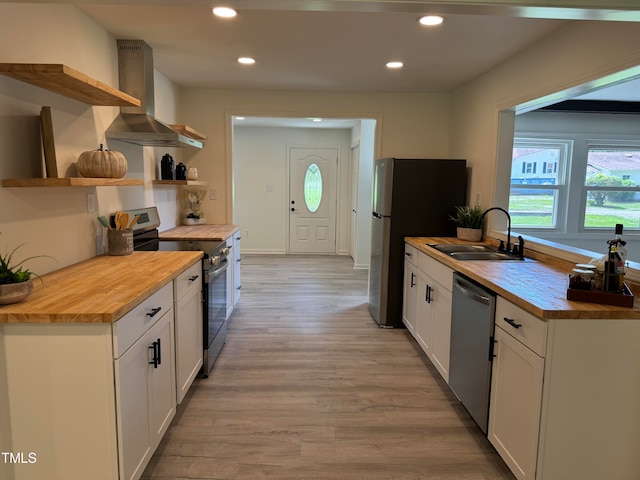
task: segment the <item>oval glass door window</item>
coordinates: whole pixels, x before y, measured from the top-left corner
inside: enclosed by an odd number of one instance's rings
[[[312,163],[308,168],[305,175],[304,184],[304,197],[306,205],[309,211],[313,213],[317,211],[320,205],[322,198],[322,177],[318,164]]]

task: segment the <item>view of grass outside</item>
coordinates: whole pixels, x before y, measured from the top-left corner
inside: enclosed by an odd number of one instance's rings
[[[587,204],[585,210],[585,228],[613,228],[617,223],[621,223],[627,228],[640,228],[640,201],[636,200],[625,202],[608,201],[602,206],[596,206],[594,201],[587,199]],[[531,195],[510,195],[509,211],[512,218],[512,225],[532,227],[553,227],[553,214],[554,194],[533,194]]]

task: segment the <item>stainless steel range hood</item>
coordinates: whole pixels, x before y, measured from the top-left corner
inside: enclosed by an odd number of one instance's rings
[[[141,40],[117,40],[118,53],[119,85],[120,90],[139,99],[141,103],[141,107],[120,107],[120,114],[109,127],[105,134],[107,139],[111,139],[146,146],[179,147],[191,147],[202,148],[202,143],[195,139],[188,137],[177,132],[167,124],[155,119],[153,54],[150,46]]]

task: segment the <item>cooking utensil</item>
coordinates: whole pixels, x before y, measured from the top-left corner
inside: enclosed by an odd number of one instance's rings
[[[129,214],[125,212],[117,211],[115,215],[115,219],[116,227],[117,230],[126,230],[130,220],[130,216]]]
[[[136,224],[140,217],[140,215],[138,214],[136,214],[131,221],[128,226],[128,229],[131,230],[132,230],[134,225]]]
[[[112,229],[111,228],[107,219],[106,216],[102,215],[97,217],[98,220],[102,226],[108,229]]]

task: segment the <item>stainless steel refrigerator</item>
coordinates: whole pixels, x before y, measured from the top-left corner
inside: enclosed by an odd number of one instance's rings
[[[375,161],[373,187],[373,211],[370,267],[369,272],[369,309],[374,320],[382,327],[402,327],[404,237],[441,236],[456,236],[456,225],[449,217],[454,215],[456,206],[465,205],[467,183],[466,160],[456,160],[383,158]]]

